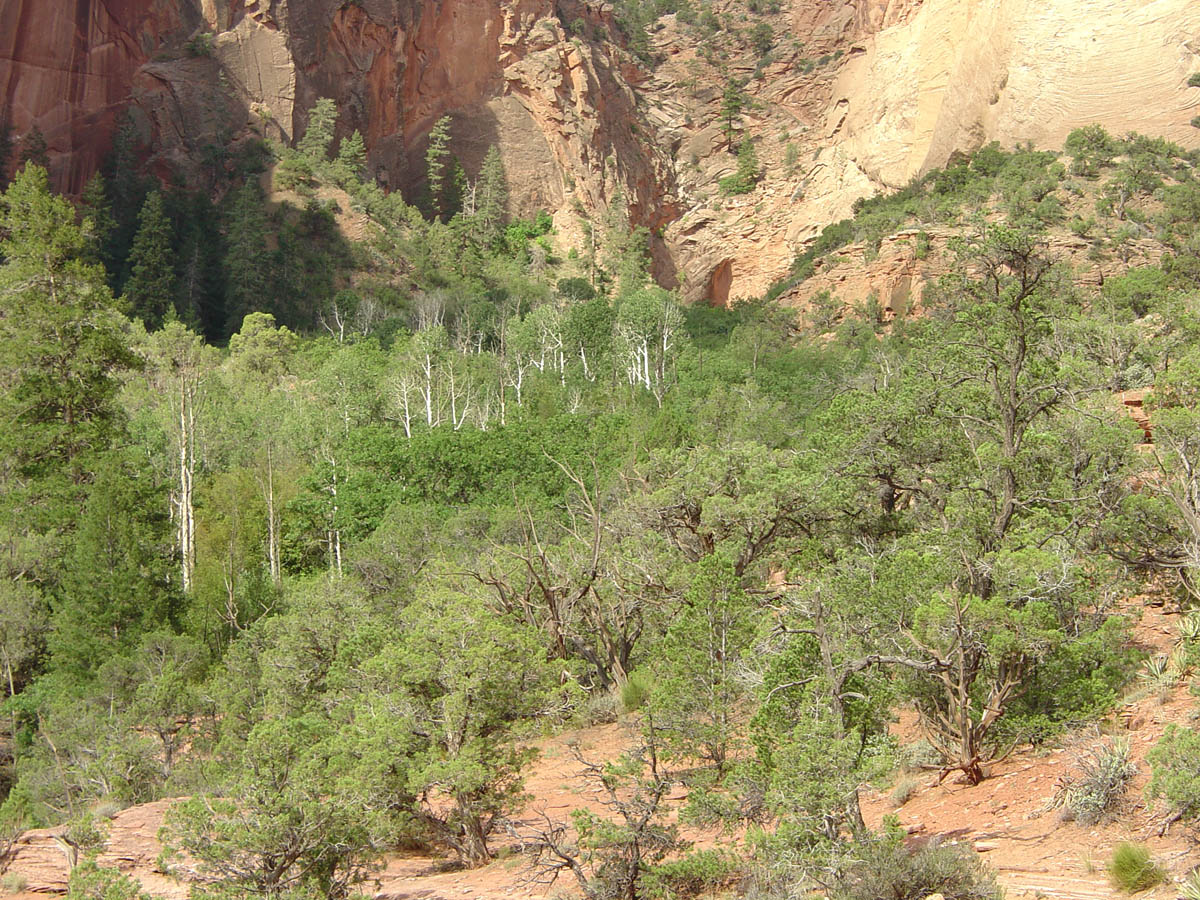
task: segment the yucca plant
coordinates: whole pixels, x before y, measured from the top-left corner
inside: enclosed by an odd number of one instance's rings
[[[1200,869],[1195,869],[1186,877],[1180,881],[1178,888],[1179,896],[1185,900],[1200,900]]]
[[[1200,611],[1194,610],[1182,618],[1178,624],[1178,632],[1181,643],[1185,645],[1191,645],[1200,643]]]
[[[1129,781],[1137,773],[1137,766],[1132,760],[1129,739],[1116,739],[1110,744],[1096,747],[1080,760],[1078,772],[1061,780],[1050,806],[1062,808],[1064,818],[1072,818],[1083,825],[1094,825],[1111,813],[1125,791]]]
[[[1170,692],[1175,686],[1179,679],[1179,674],[1172,665],[1171,657],[1166,654],[1160,654],[1147,660],[1145,669],[1138,678],[1147,691],[1156,693],[1160,702],[1165,702]]]

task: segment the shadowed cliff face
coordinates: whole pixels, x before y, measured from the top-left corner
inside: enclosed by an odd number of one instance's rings
[[[558,210],[562,231],[579,229],[572,208],[602,209],[618,190],[628,199],[634,221],[656,228],[673,218],[671,169],[652,141],[636,138],[638,115],[624,55],[617,47],[569,41],[550,0],[237,0],[0,0],[5,62],[0,62],[0,82],[18,136],[37,124],[48,137],[57,186],[78,193],[108,147],[116,114],[126,106],[164,176],[173,169],[192,177],[206,148],[257,133],[289,141],[304,132],[307,112],[319,97],[333,97],[340,108],[339,135],[358,128],[366,137],[372,170],[386,186],[410,190],[421,177],[426,135],[441,115],[452,116],[452,149],[472,174],[491,145],[498,144],[509,176],[516,211]],[[569,13],[601,31],[613,29],[606,11],[581,4]],[[211,54],[195,57],[182,49],[189,36],[212,31]]]
[[[114,118],[128,101],[136,72],[163,46],[177,42],[199,23],[199,16],[189,0],[0,0],[0,101],[18,136],[36,125],[45,134],[51,153],[55,182],[64,189],[77,192],[97,166],[110,141]]]

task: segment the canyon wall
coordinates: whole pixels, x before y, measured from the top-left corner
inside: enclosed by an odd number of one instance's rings
[[[654,143],[637,138],[637,98],[628,78],[641,75],[613,43],[570,41],[557,14],[561,7],[599,33],[612,31],[611,11],[599,4],[557,4],[551,0],[194,0],[0,0],[4,58],[0,66],[5,111],[19,136],[37,125],[49,140],[55,184],[77,193],[110,143],[115,115],[126,106],[155,162],[185,173],[208,148],[258,133],[287,141],[304,132],[307,111],[319,97],[334,97],[340,110],[339,135],[358,128],[366,137],[372,171],[386,187],[411,188],[423,171],[424,138],[441,115],[452,116],[452,148],[470,174],[477,170],[489,146],[497,145],[505,162],[516,211],[557,210],[563,231],[579,228],[573,209],[600,210],[620,190],[637,222],[656,228],[674,217],[671,171]]]
[[[1200,69],[1200,4],[1190,0],[901,0],[872,4],[873,15],[858,23],[845,62],[832,88],[830,116],[840,119],[840,144],[871,178],[889,186],[899,186],[918,173],[943,164],[953,152],[996,140],[1005,146],[1028,141],[1041,148],[1060,148],[1070,130],[1097,121],[1116,134],[1133,130],[1197,147],[1200,133],[1189,121],[1200,112],[1200,91],[1187,88],[1187,76]]]
[[[389,188],[411,189],[421,176],[425,136],[439,116],[452,116],[452,149],[472,173],[491,144],[501,148],[517,212],[551,209],[565,246],[583,242],[582,215],[595,215],[620,191],[634,220],[660,234],[657,273],[665,283],[680,283],[688,300],[721,303],[761,294],[823,225],[848,215],[855,199],[893,186],[991,140],[1058,148],[1072,127],[1096,121],[1115,132],[1133,130],[1199,146],[1200,89],[1187,88],[1187,77],[1200,69],[1200,5],[1193,0],[792,0],[773,18],[776,40],[769,62],[759,62],[728,33],[705,37],[667,17],[651,39],[663,62],[649,72],[615,42],[611,6],[593,0],[0,0],[0,98],[18,136],[37,125],[48,139],[56,185],[77,193],[107,148],[117,113],[126,107],[159,172],[196,175],[213,150],[259,134],[288,142],[304,132],[307,110],[322,95],[338,100],[340,134],[357,128],[366,136],[372,172]],[[742,198],[722,198],[716,182],[736,165],[720,124],[720,89],[730,76],[743,79],[756,104],[744,113],[744,134],[756,139],[765,173],[758,190]],[[743,0],[712,0],[729,21],[745,21]]]
[[[128,102],[136,72],[165,46],[176,44],[201,21],[191,0],[0,0],[0,115],[12,125],[17,137],[38,126],[47,140],[57,186],[78,192],[107,150],[115,117]]]
[[[747,133],[756,138],[765,173],[760,188],[745,198],[721,198],[715,184],[735,166],[710,123],[720,115],[718,85],[692,92],[674,122],[682,131],[676,162],[686,215],[666,234],[690,300],[720,303],[761,295],[823,226],[850,215],[854,201],[945,164],[956,151],[970,151],[994,140],[1007,147],[1030,141],[1039,148],[1059,149],[1071,129],[1095,122],[1118,134],[1134,131],[1200,147],[1200,130],[1190,123],[1200,112],[1200,90],[1186,85],[1189,74],[1200,71],[1200,3],[1184,0],[793,0],[785,13],[793,42],[780,41],[766,67],[730,66],[731,75],[743,77],[759,108],[746,112]],[[662,87],[688,83],[705,48],[684,29],[668,28],[657,42],[668,58],[656,79]]]

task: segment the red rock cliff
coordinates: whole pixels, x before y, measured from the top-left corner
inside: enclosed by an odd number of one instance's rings
[[[163,46],[176,42],[200,21],[189,0],[0,0],[0,94],[5,112],[18,137],[36,126],[45,134],[51,153],[56,184],[69,191],[78,191],[95,168],[108,145],[115,116],[128,101],[136,72]]]

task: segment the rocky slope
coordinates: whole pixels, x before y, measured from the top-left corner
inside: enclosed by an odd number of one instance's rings
[[[775,14],[749,16],[743,0],[712,0],[726,27],[711,36],[666,16],[652,43],[662,62],[649,71],[618,44],[610,5],[593,0],[0,0],[0,92],[18,135],[37,125],[48,136],[58,185],[77,192],[106,149],[117,112],[127,104],[162,168],[194,168],[208,148],[258,132],[287,140],[303,132],[306,112],[319,95],[339,100],[342,130],[360,129],[367,138],[373,172],[389,187],[411,187],[420,171],[424,136],[441,115],[453,116],[453,149],[472,172],[491,143],[500,146],[520,209],[550,208],[567,244],[582,242],[581,219],[603,209],[620,190],[630,204],[632,219],[655,231],[661,280],[681,284],[687,299],[721,303],[762,293],[821,226],[846,215],[854,199],[892,186],[990,140],[1057,148],[1072,127],[1095,121],[1118,133],[1134,129],[1196,147],[1200,131],[1188,123],[1200,110],[1200,90],[1186,87],[1189,74],[1200,69],[1200,4],[1185,0],[789,0]],[[744,78],[756,105],[745,114],[744,128],[757,140],[766,175],[755,193],[729,201],[718,196],[715,182],[735,165],[719,123],[721,88],[729,77]],[[770,62],[757,62],[746,35],[761,20],[775,29]],[[184,51],[187,39],[211,32],[211,51],[203,40]]]
[[[1007,148],[1026,141],[1044,149],[1059,149],[1070,130],[1096,121],[1117,135],[1132,130],[1173,140],[1187,147],[1200,146],[1200,131],[1189,123],[1200,110],[1200,90],[1186,87],[1189,73],[1200,70],[1200,7],[1188,0],[1041,0],[848,0],[841,2],[794,0],[773,21],[778,39],[771,63],[757,68],[738,41],[724,41],[728,74],[748,79],[746,90],[759,104],[746,115],[749,132],[757,137],[767,176],[754,194],[732,199],[719,198],[715,181],[735,167],[719,128],[719,77],[701,57],[705,42],[673,22],[658,35],[657,44],[667,57],[650,84],[652,99],[673,113],[684,215],[667,233],[691,299],[718,301],[761,295],[801,247],[826,224],[848,216],[854,199],[904,184],[914,176],[945,164],[956,151],[971,151],[995,139]]]

